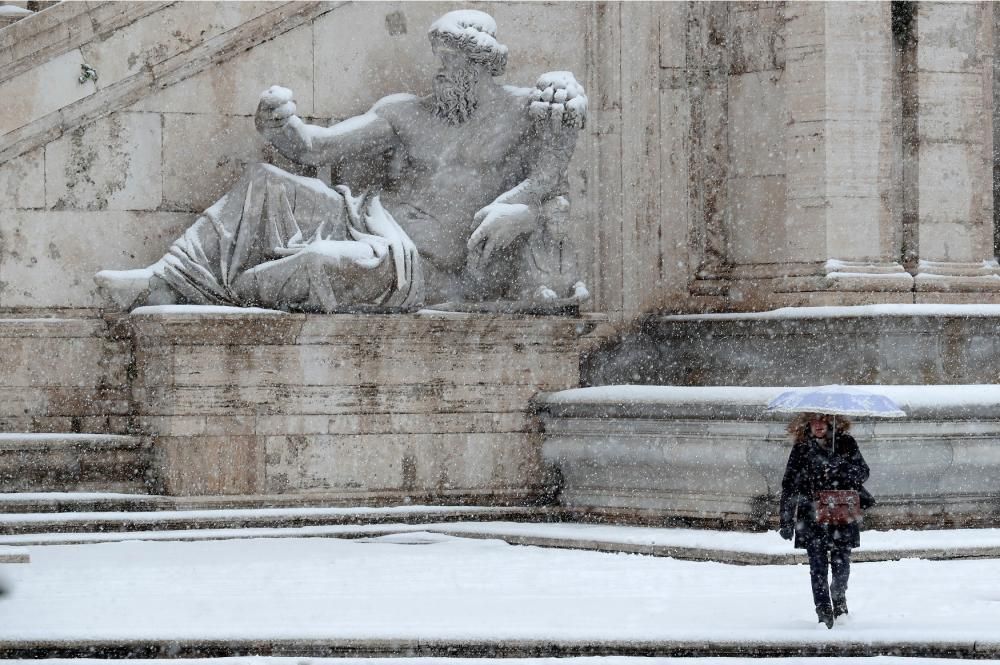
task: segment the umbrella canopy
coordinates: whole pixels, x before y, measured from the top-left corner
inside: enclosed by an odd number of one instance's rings
[[[805,387],[790,390],[780,394],[769,402],[766,410],[776,413],[816,413],[849,416],[861,416],[895,418],[906,416],[905,412],[890,398],[851,387],[839,385],[831,385],[820,387]]]

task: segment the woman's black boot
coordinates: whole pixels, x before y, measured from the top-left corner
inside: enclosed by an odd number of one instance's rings
[[[833,610],[830,605],[817,605],[816,610],[819,623],[824,623],[828,629],[832,629],[834,622],[834,615]]]
[[[848,609],[846,601],[846,597],[834,597],[832,606],[834,618],[836,618],[848,614]]]

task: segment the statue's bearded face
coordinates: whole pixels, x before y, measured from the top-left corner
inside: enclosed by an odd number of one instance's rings
[[[477,85],[483,72],[482,67],[472,62],[460,51],[449,49],[435,49],[442,61],[442,66],[433,83],[436,114],[451,124],[459,124],[469,119],[478,105]]]

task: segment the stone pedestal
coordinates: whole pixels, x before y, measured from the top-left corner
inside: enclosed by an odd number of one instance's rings
[[[263,311],[173,307],[138,309],[130,316],[135,334],[135,377],[132,394],[143,431],[151,436],[163,492],[176,495],[321,493],[358,502],[411,499],[487,503],[522,502],[538,495],[542,482],[539,448],[529,404],[536,392],[578,386],[579,337],[593,328],[593,320],[550,317],[514,317],[424,312],[413,315],[306,315]]]
[[[0,318],[0,432],[34,433],[38,432],[59,433],[130,434],[130,407],[128,386],[129,344],[127,332],[123,335],[105,320],[92,318]]]

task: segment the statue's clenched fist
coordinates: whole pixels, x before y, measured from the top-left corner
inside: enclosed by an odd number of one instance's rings
[[[261,93],[260,101],[254,118],[258,128],[272,128],[282,126],[288,119],[296,114],[297,108],[293,98],[293,94],[290,89],[275,85]]]
[[[556,130],[565,127],[580,129],[584,127],[588,101],[582,85],[575,78],[572,73],[565,71],[555,71],[542,74],[537,81],[535,89],[531,93],[530,113],[535,119],[542,120],[549,119]]]

